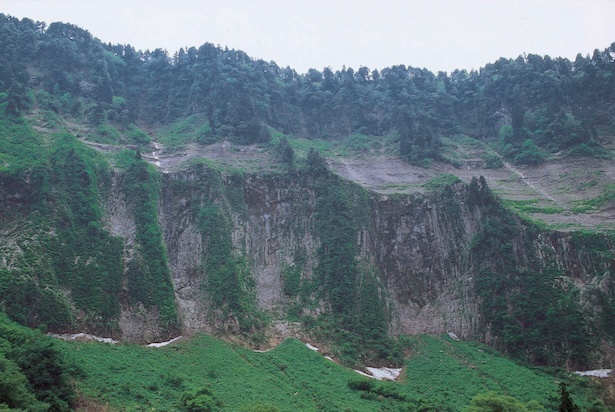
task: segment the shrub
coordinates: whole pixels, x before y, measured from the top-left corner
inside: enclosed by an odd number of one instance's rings
[[[356,390],[367,391],[371,391],[373,390],[375,386],[375,382],[374,381],[370,379],[359,378],[355,378],[348,381],[348,387],[351,389]]]
[[[514,156],[514,160],[515,164],[533,165],[537,165],[545,161],[545,159],[543,155],[532,139],[527,139],[523,144],[519,152]]]
[[[504,166],[503,162],[499,156],[494,153],[488,152],[489,153],[484,153],[481,157],[482,159],[485,163],[485,167],[489,169],[496,169],[500,168]]]
[[[181,397],[181,404],[184,410],[191,412],[210,412],[216,410],[216,404],[214,400],[212,392],[208,388],[204,387],[203,388],[190,390],[183,393]]]
[[[425,189],[434,191],[442,189],[447,186],[451,186],[462,181],[455,175],[446,173],[447,174],[441,174],[431,179],[422,185]]]

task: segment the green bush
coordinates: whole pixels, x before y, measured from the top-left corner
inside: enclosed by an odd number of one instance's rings
[[[485,163],[485,167],[488,169],[496,169],[504,167],[504,165],[502,159],[496,154],[491,152],[487,152],[480,156]]]
[[[190,390],[183,393],[181,397],[181,403],[184,410],[188,412],[211,412],[217,410],[212,392],[208,388],[204,387],[204,388]]]
[[[529,412],[528,408],[515,398],[505,395],[500,395],[494,392],[488,392],[490,393],[476,395],[472,400],[470,406],[465,409],[464,412]],[[531,411],[544,411],[543,407],[532,402],[532,407]]]
[[[275,150],[276,158],[278,162],[286,164],[288,167],[292,167],[294,163],[294,151],[292,147],[289,143],[286,137],[282,137],[279,141],[275,146]]]
[[[543,163],[545,159],[544,155],[540,151],[532,139],[525,140],[520,149],[519,152],[514,155],[514,160],[515,164],[532,165],[537,165]]]
[[[151,144],[151,138],[143,131],[133,124],[129,124],[126,129],[125,134],[126,139],[131,143],[141,146]]]
[[[69,377],[74,368],[68,364],[63,355],[51,338],[44,336],[38,331],[29,330],[10,321],[6,315],[0,311],[0,404],[4,403],[11,408],[21,408],[34,411],[69,411],[71,402],[75,399],[75,394]]]
[[[355,378],[348,381],[348,387],[351,389],[355,390],[368,391],[372,391],[374,388],[376,384],[374,380],[373,379],[359,378]]]
[[[435,191],[440,190],[447,186],[451,186],[462,181],[456,176],[452,174],[446,174],[441,174],[431,179],[423,184],[423,187],[428,190]]]
[[[107,123],[105,123],[98,126],[95,130],[92,140],[100,143],[109,144],[118,144],[121,136],[121,133],[113,126]]]

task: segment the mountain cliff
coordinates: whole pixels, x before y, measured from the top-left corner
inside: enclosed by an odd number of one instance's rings
[[[615,290],[613,285],[615,238],[591,219],[598,216],[612,229],[612,165],[613,97],[600,87],[613,81],[610,50],[573,62],[536,57],[497,62],[479,73],[434,74],[399,66],[380,73],[313,71],[304,76],[208,44],[169,59],[163,51],[137,53],[128,46],[105,45],[75,26],[54,23],[50,26],[0,15],[2,39],[24,46],[16,56],[3,49],[6,61],[0,74],[0,302],[4,311],[17,322],[55,332],[85,331],[143,343],[204,330],[263,348],[286,336],[305,336],[330,344],[341,359],[396,363],[403,355],[395,338],[408,334],[453,332],[459,338],[483,341],[511,355],[544,365],[612,366],[615,361]],[[598,165],[583,190],[594,190],[592,199],[561,201],[530,184],[508,161],[530,167],[580,156]],[[348,164],[358,159],[381,171],[388,159],[411,166],[414,174],[402,176],[385,173],[379,189],[356,174]],[[518,212],[521,207],[580,224],[559,230]],[[508,181],[512,172],[520,174],[525,198],[511,202]],[[550,78],[556,85],[528,98],[534,84],[545,85]],[[576,221],[586,211],[590,224]]]
[[[122,152],[121,166],[111,169],[97,153],[68,135],[54,136],[48,168],[38,176],[15,182],[2,178],[2,295],[5,310],[16,319],[35,327],[43,323],[53,332],[84,330],[142,343],[197,331],[243,336],[257,345],[267,345],[267,340],[292,335],[331,336],[331,330],[341,330],[373,343],[401,334],[452,332],[463,339],[478,339],[539,363],[581,365],[612,363],[613,263],[614,242],[611,235],[548,230],[522,220],[501,205],[484,178],[441,184],[423,193],[387,195],[371,192],[332,173],[321,156],[294,172],[256,174],[220,170],[198,163],[175,172],[160,173],[133,151]],[[390,353],[376,345],[368,353],[386,358]]]

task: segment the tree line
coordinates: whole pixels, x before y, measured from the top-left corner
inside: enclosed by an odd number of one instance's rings
[[[209,44],[180,50],[172,55],[161,49],[140,51],[127,44],[104,44],[85,30],[70,24],[58,23],[47,24],[0,14],[0,107],[8,114],[25,113],[35,105],[68,115],[83,116],[95,125],[108,120],[119,124],[144,123],[161,126],[195,113],[205,114],[213,135],[228,138],[241,145],[269,141],[270,128],[297,137],[335,139],[358,133],[374,136],[396,134],[399,152],[412,161],[439,158],[440,136],[464,134],[477,138],[499,137],[505,154],[521,163],[540,160],[527,155],[536,146],[547,151],[586,155],[599,153],[603,137],[615,133],[615,42],[603,51],[596,50],[591,57],[579,54],[575,60],[530,54],[511,59],[502,58],[478,70],[433,73],[429,70],[399,65],[379,70],[344,68],[337,71],[311,69],[303,75],[290,68],[250,57],[246,53]]]

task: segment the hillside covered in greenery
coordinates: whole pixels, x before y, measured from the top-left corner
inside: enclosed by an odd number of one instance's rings
[[[484,405],[498,405],[517,411],[542,411],[558,409],[563,400],[554,377],[542,371],[522,367],[481,345],[453,341],[447,337],[421,336],[404,341],[410,354],[403,377],[397,382],[370,380],[325,358],[298,340],[289,339],[273,350],[259,353],[203,335],[183,340],[172,346],[159,348],[86,342],[68,342],[58,341],[10,321],[2,314],[0,320],[0,405],[3,410],[43,411],[96,410],[138,411],[142,410],[213,411],[381,411],[484,411]],[[603,403],[592,398],[602,389],[568,373],[558,372],[557,381],[567,384],[567,393],[575,404],[589,411],[605,411]]]
[[[0,14],[0,410],[81,410],[289,411],[293,410],[418,411],[556,410],[572,399],[586,411],[603,411],[614,405],[605,388],[568,371],[615,365],[615,193],[613,157],[615,129],[615,45],[575,59],[530,55],[488,63],[478,71],[441,73],[400,65],[382,69],[310,70],[305,74],[207,43],[169,55],[165,50],[139,51],[128,45],[105,44],[81,28],[65,23],[41,23]],[[403,367],[398,382],[371,381],[340,365]],[[123,341],[118,345],[54,341],[43,332],[69,333],[82,331]],[[142,345],[185,335],[176,345],[158,349]],[[301,340],[318,344],[335,363],[308,349]],[[488,179],[476,172],[493,172]]]
[[[254,59],[240,51],[224,49],[208,44],[179,51],[170,57],[165,50],[138,51],[129,45],[104,44],[82,28],[63,23],[46,24],[2,15],[0,19],[0,92],[0,103],[7,114],[26,113],[34,107],[71,117],[87,118],[93,126],[105,125],[107,120],[117,128],[130,130],[132,124],[164,125],[193,114],[203,114],[207,123],[193,138],[199,143],[210,143],[224,137],[241,144],[269,141],[271,128],[286,134],[310,138],[337,139],[356,133],[380,137],[394,133],[401,154],[414,162],[440,158],[440,136],[463,134],[477,138],[501,136],[503,153],[518,163],[536,163],[542,160],[538,147],[550,152],[601,155],[602,136],[615,134],[614,114],[615,86],[614,45],[591,56],[578,55],[574,62],[556,57],[529,55],[511,59],[503,58],[477,71],[458,71],[434,74],[427,70],[399,65],[377,71],[365,67],[344,69],[336,72],[326,68],[301,75],[289,68]],[[100,130],[107,143],[114,143],[114,134]],[[146,143],[138,133],[129,133],[136,144]]]

